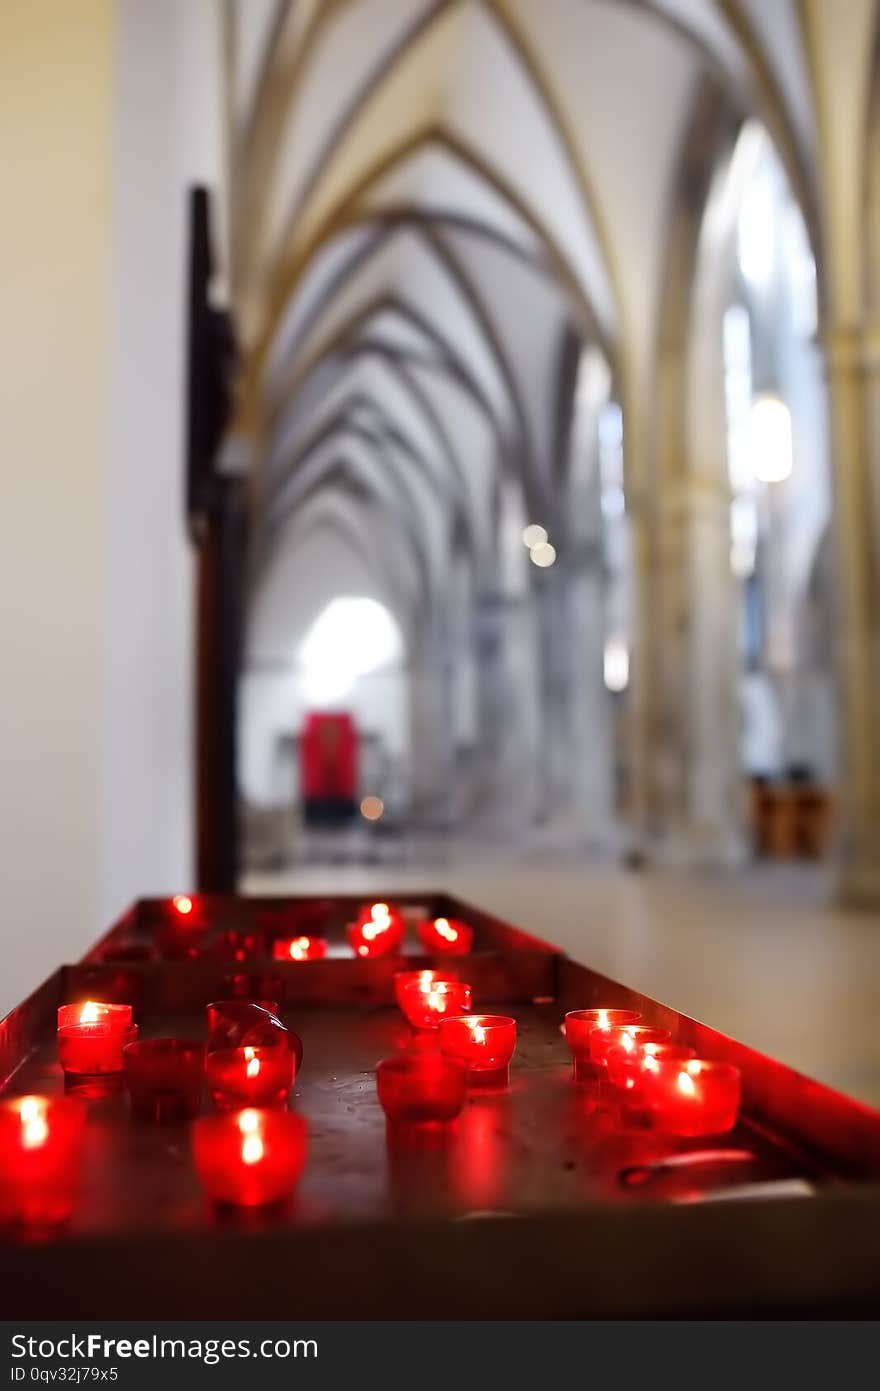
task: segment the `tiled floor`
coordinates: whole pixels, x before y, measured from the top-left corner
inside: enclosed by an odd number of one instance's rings
[[[409,887],[448,889],[564,948],[569,954],[842,1090],[880,1106],[880,914],[851,914],[832,908],[826,875],[810,867],[762,868],[703,877],[654,871],[629,872],[615,866],[490,853],[481,859],[455,851],[401,868],[309,865],[282,875],[251,875],[244,886],[252,892],[391,892]]]

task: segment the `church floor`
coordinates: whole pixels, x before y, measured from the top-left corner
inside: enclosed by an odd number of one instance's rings
[[[421,855],[410,852],[404,865],[306,864],[286,872],[248,874],[242,888],[251,893],[391,892],[409,888],[442,889],[466,898],[566,950],[571,956],[868,1103],[880,1105],[880,914],[854,914],[830,907],[828,873],[811,866],[772,866],[700,876],[656,870],[628,871],[617,866],[557,857],[487,851],[478,858],[464,849],[433,847]]]

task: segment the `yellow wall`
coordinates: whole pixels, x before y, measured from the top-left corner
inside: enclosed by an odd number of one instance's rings
[[[68,951],[94,934],[97,896],[99,813],[98,770],[101,596],[100,553],[105,481],[113,16],[112,0],[0,0],[0,484],[0,934],[3,956],[0,1011],[57,964],[61,935]]]

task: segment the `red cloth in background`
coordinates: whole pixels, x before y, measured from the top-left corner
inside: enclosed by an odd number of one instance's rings
[[[356,796],[358,765],[358,735],[353,718],[349,713],[312,713],[307,716],[300,744],[302,794],[306,800],[338,799],[354,800]]]

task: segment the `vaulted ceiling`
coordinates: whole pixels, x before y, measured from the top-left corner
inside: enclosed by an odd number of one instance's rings
[[[828,173],[860,158],[876,24],[876,0],[871,0],[468,0],[226,0],[225,33],[228,97],[230,279],[245,361],[241,413],[255,440],[254,512],[261,558],[259,612],[276,625],[287,611],[271,587],[296,585],[294,551],[314,567],[323,553],[329,577],[352,565],[410,628],[445,586],[453,553],[469,557],[477,589],[495,584],[499,490],[505,476],[519,481],[525,517],[552,520],[560,511],[557,415],[561,350],[569,328],[604,354],[627,419],[629,480],[638,488],[639,447],[646,437],[673,214],[690,192],[686,173],[709,109],[722,110],[732,126],[753,115],[770,131],[810,228],[817,257],[851,209],[851,182]],[[844,268],[827,290],[842,302],[859,294]]]

